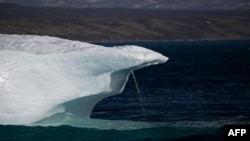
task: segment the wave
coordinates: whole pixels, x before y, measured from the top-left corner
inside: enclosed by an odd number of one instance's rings
[[[2,131],[0,137],[1,140],[38,140],[36,139],[45,140],[56,140],[60,141],[65,140],[65,141],[70,139],[73,140],[88,140],[101,141],[106,140],[113,141],[122,140],[129,141],[133,141],[137,140],[138,141],[143,140],[168,141],[179,140],[184,141],[189,140],[187,141],[200,140],[206,141],[217,140],[223,140],[222,129],[210,129],[188,128],[166,127],[159,127],[149,128],[130,130],[117,130],[111,129],[107,130],[103,130],[92,128],[80,128],[68,126],[50,127],[52,126],[46,127],[42,127],[12,126],[0,126],[0,130]]]
[[[168,58],[159,53],[153,51],[142,47],[132,45],[128,46],[106,47],[92,44],[46,36],[22,35],[10,35],[0,34],[0,98],[0,124],[22,124],[28,124],[37,122],[57,114],[62,113],[72,114],[72,115],[83,118],[89,118],[91,112],[96,103],[105,98],[122,92],[125,86],[129,76],[132,71],[145,67],[166,62]]]
[[[65,140],[70,136],[72,140],[176,140],[174,139],[183,140],[211,140],[218,139],[222,138],[222,126],[220,125],[222,121],[202,122],[183,121],[173,122],[145,122],[117,120],[106,120],[98,119],[80,118],[68,113],[57,113],[57,114],[39,121],[30,125],[22,126],[14,125],[16,126],[0,126],[0,130],[4,132],[0,135],[0,139],[5,140],[13,140],[11,139],[20,140],[33,139],[41,138],[46,139],[48,138],[54,140]],[[10,130],[13,132],[5,132]]]
[[[155,122],[149,121],[138,121],[116,120],[99,119],[89,118],[82,118],[69,113],[58,113],[54,115],[41,120],[36,122],[29,125],[27,126],[55,126],[66,125],[74,127],[85,128],[92,128],[104,130],[108,130],[112,129],[119,130],[127,130],[144,129],[149,128],[164,127],[185,128],[194,128],[201,129],[205,128],[210,129],[217,129],[223,127],[224,125],[235,124],[241,124],[239,125],[249,124],[249,121],[247,121],[248,117],[242,116],[238,116],[227,118],[213,120],[207,121],[190,121],[186,120],[172,121],[159,122],[153,121]]]

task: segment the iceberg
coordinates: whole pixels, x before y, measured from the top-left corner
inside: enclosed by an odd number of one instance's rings
[[[83,42],[75,41],[54,37],[30,35],[14,35],[0,34],[0,120],[0,124],[30,124],[54,115],[60,113],[64,113],[71,114],[78,117],[85,118],[89,117],[94,106],[101,100],[107,97],[118,94],[122,92],[132,71],[145,67],[166,62],[168,58],[161,54],[145,48],[133,45],[106,47]]]

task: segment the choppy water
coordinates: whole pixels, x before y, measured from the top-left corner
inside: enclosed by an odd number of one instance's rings
[[[54,119],[59,121],[67,119],[71,126],[56,126],[52,127],[38,126],[0,126],[0,140],[222,140],[222,126],[226,124],[250,124],[250,41],[191,41],[169,42],[150,42],[102,43],[102,45],[111,46],[125,44],[134,44],[146,47],[159,52],[171,58],[167,63],[146,68],[134,72],[140,92],[139,96],[134,81],[131,76],[123,93],[106,99],[97,104],[91,116],[92,119],[76,119],[67,115],[58,115]]]
[[[122,119],[136,120],[157,121],[181,121],[185,120],[190,121],[233,121],[237,122],[246,120],[249,121],[250,115],[250,41],[185,41],[181,42],[142,43],[136,43],[157,51],[171,58],[167,63],[142,69],[135,72],[136,77],[139,84],[143,102],[139,103],[137,92],[133,80],[131,79],[122,95],[107,99],[97,105],[92,115],[92,118]],[[139,109],[141,104],[145,109],[144,113]]]

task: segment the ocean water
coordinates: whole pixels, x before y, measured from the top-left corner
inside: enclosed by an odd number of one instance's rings
[[[0,125],[0,140],[80,140],[115,140],[169,140],[174,141],[185,140],[223,140],[223,125],[232,124],[250,124],[250,40],[232,40],[222,41],[180,41],[150,42],[98,43],[107,46],[125,45],[130,44],[142,46],[161,53],[169,57],[169,61],[164,64],[149,67],[134,71],[136,82],[131,76],[122,94],[104,99],[95,106],[90,119],[76,119],[70,115],[60,114],[53,118],[53,121],[45,121],[48,123],[63,120],[68,120],[70,126],[63,125],[59,126],[44,126],[35,125],[27,126],[5,125]]]

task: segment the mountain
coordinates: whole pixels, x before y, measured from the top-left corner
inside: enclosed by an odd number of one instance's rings
[[[215,10],[236,9],[250,9],[250,1],[248,0],[73,0],[75,1],[69,0],[0,0],[0,3],[14,3],[29,6],[41,6],[62,7],[72,7],[93,8],[108,8],[121,7],[125,8],[146,9],[165,9],[194,10]]]

